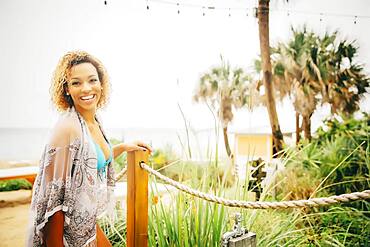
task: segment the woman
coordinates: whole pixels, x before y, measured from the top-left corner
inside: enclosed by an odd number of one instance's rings
[[[142,150],[151,152],[151,148],[144,143],[138,142],[131,144],[122,143],[112,147],[104,132],[99,119],[96,114],[98,109],[104,106],[108,100],[109,90],[109,83],[108,76],[104,67],[100,61],[86,52],[79,51],[67,53],[60,61],[55,71],[51,87],[52,101],[58,110],[63,113],[53,130],[49,141],[45,148],[40,163],[40,169],[35,182],[31,207],[31,226],[27,246],[111,246],[108,240],[96,222],[97,218],[106,213],[113,210],[115,205],[113,192],[114,184],[113,160],[123,152],[128,151]]]

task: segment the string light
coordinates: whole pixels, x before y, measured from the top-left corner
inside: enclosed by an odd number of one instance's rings
[[[249,8],[231,7],[226,7],[214,6],[210,5],[208,6],[195,4],[189,3],[182,3],[180,4],[184,7],[193,8],[205,8],[211,10],[216,10],[214,9],[221,10],[244,10]],[[162,4],[172,5],[177,6],[179,2],[175,2],[166,0],[149,0],[149,1]]]
[[[357,24],[358,19],[370,19],[370,16],[366,15],[356,15],[336,13],[324,12],[314,12],[297,10],[285,9],[276,9],[270,8],[269,11],[272,12],[286,12],[288,17],[292,14],[318,15],[321,23],[325,17],[329,16],[354,18],[353,24]],[[257,13],[258,8],[253,8],[231,7],[211,6],[207,6],[190,3],[181,3],[182,7],[193,8],[197,8],[202,9],[202,15],[205,16],[205,9],[212,10],[225,10],[229,12],[228,16],[231,17],[231,10],[238,10],[247,11],[246,16],[249,17],[248,10],[253,10],[253,17],[257,17]],[[180,14],[179,2],[175,2],[168,0],[146,0],[149,1],[164,4],[177,6],[178,10],[178,14]],[[147,3],[147,9],[149,9],[149,5]]]

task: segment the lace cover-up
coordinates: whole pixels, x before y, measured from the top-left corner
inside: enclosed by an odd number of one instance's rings
[[[65,246],[77,247],[82,246],[96,246],[96,219],[105,213],[111,214],[115,204],[113,192],[114,182],[114,173],[112,163],[107,166],[106,176],[98,176],[97,171],[97,162],[95,149],[88,137],[89,133],[85,122],[81,116],[72,108],[62,116],[51,133],[50,141],[46,146],[41,158],[38,175],[35,181],[31,206],[30,227],[26,246],[44,246],[44,228],[46,223],[53,214],[60,210],[64,211],[64,230],[63,241]]]

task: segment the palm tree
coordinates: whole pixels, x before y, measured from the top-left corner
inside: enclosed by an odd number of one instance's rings
[[[275,48],[271,48],[273,60],[272,65],[273,81],[276,96],[281,100],[288,95],[292,97],[293,103],[296,113],[296,131],[298,138],[300,133],[299,116],[302,116],[302,127],[306,139],[311,140],[311,117],[318,104],[329,103],[333,113],[342,112],[346,114],[351,114],[359,108],[359,101],[369,85],[369,78],[364,74],[362,65],[353,63],[353,59],[356,55],[357,50],[352,42],[343,41],[336,46],[337,32],[320,37],[314,33],[309,31],[304,27],[302,31],[293,30],[293,37],[288,43],[279,43]]]
[[[311,123],[310,119],[317,106],[318,100],[318,95],[324,87],[324,84],[322,76],[325,72],[325,68],[321,66],[321,63],[315,63],[313,58],[314,54],[317,54],[317,44],[320,43],[318,37],[312,32],[308,32],[305,27],[302,31],[297,31],[293,29],[293,37],[291,41],[286,44],[282,43],[278,44],[276,49],[273,49],[273,55],[275,59],[274,63],[276,79],[274,83],[275,86],[280,93],[280,100],[287,95],[292,96],[294,106],[296,113],[296,126],[297,142],[299,139],[301,128],[304,132],[305,138],[309,140],[311,139]],[[302,116],[302,129],[299,125],[299,117]],[[325,44],[322,50],[324,50],[328,44]],[[333,38],[328,36],[328,40]],[[316,62],[320,60],[315,59]]]
[[[274,151],[279,152],[283,149],[283,136],[280,127],[276,107],[274,95],[274,91],[272,81],[272,71],[270,57],[269,32],[269,0],[258,0],[258,9],[257,14],[259,30],[260,49],[262,62],[261,67],[263,75],[263,84],[265,88],[266,96],[266,104],[269,116],[270,123],[272,131]]]
[[[250,77],[240,68],[231,69],[229,63],[225,63],[221,57],[222,66],[215,67],[201,76],[198,87],[197,87],[193,97],[196,102],[203,101],[212,107],[217,112],[222,125],[225,146],[228,157],[233,158],[227,135],[228,125],[233,119],[233,108],[236,109],[243,107],[247,105],[251,105],[250,99],[251,100],[250,94],[251,90]]]
[[[323,101],[330,104],[332,113],[342,113],[348,116],[359,109],[359,102],[362,96],[366,93],[366,89],[370,84],[370,78],[364,74],[364,70],[363,65],[354,63],[353,59],[357,54],[357,49],[353,42],[343,41],[339,43],[338,48],[333,51],[329,65],[331,66],[333,72],[328,77],[328,84],[325,91],[326,96]]]
[[[301,32],[296,32],[293,29],[293,39],[286,44],[284,43],[280,43],[275,47],[271,48],[272,68],[273,77],[272,81],[274,88],[274,96],[281,101],[287,96],[292,97],[294,106],[296,111],[296,129],[297,137],[299,137],[300,130],[299,123],[299,116],[303,116],[304,123],[302,127],[305,131],[306,138],[310,138],[310,131],[308,131],[310,125],[308,120],[312,114],[316,107],[315,92],[310,86],[309,81],[313,79],[307,65],[311,46],[315,41],[312,34],[305,31]],[[257,59],[255,62],[255,69],[259,74],[261,70],[261,62]],[[258,82],[257,90],[259,90],[262,83],[260,79]],[[262,103],[267,104],[264,100]]]

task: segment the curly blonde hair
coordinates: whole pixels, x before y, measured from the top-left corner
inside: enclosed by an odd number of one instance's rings
[[[56,107],[58,111],[65,111],[74,105],[71,96],[66,94],[66,90],[68,79],[69,74],[72,67],[79,64],[84,63],[90,63],[96,68],[98,75],[102,88],[102,93],[99,101],[97,105],[98,108],[101,108],[108,102],[110,89],[110,84],[108,75],[105,68],[101,62],[101,61],[96,58],[88,53],[84,51],[72,51],[65,54],[60,60],[54,72],[51,83],[50,92],[52,101]]]

